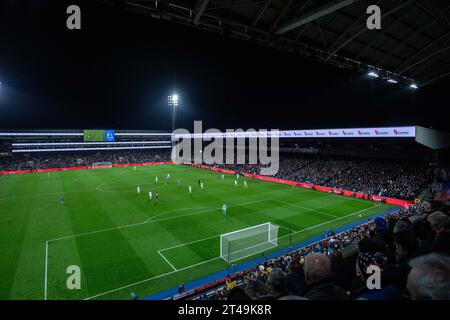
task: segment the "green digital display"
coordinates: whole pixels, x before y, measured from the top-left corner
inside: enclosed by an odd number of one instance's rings
[[[87,142],[102,142],[106,141],[106,130],[84,130],[83,134],[84,136],[84,141]]]

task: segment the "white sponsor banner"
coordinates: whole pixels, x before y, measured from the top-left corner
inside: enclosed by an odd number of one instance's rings
[[[274,131],[240,132],[210,133],[179,134],[175,135],[175,138],[197,138],[201,139],[210,138],[258,138],[263,137],[294,138],[382,138],[415,137],[416,133],[415,126],[409,127],[391,127],[369,128],[357,128],[335,129],[294,130]]]

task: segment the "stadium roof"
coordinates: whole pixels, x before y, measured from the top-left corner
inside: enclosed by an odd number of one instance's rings
[[[368,65],[383,69],[381,73],[393,72],[403,83],[414,81],[423,86],[450,76],[450,5],[449,1],[431,0],[425,1],[403,0],[381,0],[377,1],[357,0],[195,0],[133,0],[129,1],[115,0],[97,0],[105,4],[120,5],[124,8],[157,18],[175,22],[286,51],[344,68],[366,72]],[[366,26],[367,7],[373,4],[380,6],[382,15],[381,30],[368,30]]]

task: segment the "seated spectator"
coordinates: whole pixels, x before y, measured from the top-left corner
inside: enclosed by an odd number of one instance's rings
[[[303,268],[300,262],[294,261],[289,264],[288,273],[285,278],[286,282],[286,287],[288,292],[293,295],[303,295],[306,287],[305,277]]]
[[[388,260],[387,256],[379,252],[374,253],[368,253],[360,254],[357,260],[356,267],[357,273],[361,278],[363,286],[353,294],[356,300],[397,300],[401,299],[400,292],[396,288],[389,284],[385,273],[388,267]],[[369,289],[367,285],[367,280],[373,274],[367,271],[369,267],[373,265],[378,267],[381,271],[380,278],[380,289]]]
[[[238,300],[236,301],[245,300],[252,300],[245,292],[242,288],[238,287],[235,287],[229,291],[228,294],[228,300]]]
[[[377,246],[377,251],[381,252],[386,253],[386,249],[388,240],[388,238],[391,234],[389,229],[388,229],[386,220],[382,217],[378,217],[374,219],[374,224],[371,230],[371,237],[373,241]]]
[[[404,292],[402,291],[405,290],[406,286],[407,277],[410,270],[409,261],[419,255],[419,245],[418,240],[414,233],[410,231],[400,231],[394,235],[394,239],[396,247],[396,263],[394,267],[390,269],[389,273],[391,278],[390,278],[393,283],[400,292]]]
[[[440,211],[437,211],[429,215],[427,219],[431,227],[435,233],[434,241],[433,241],[431,249],[432,252],[440,253],[450,255],[450,230],[449,226],[450,224],[450,220],[448,216]]]
[[[331,257],[332,268],[333,274],[333,281],[337,286],[349,292],[352,286],[352,282],[354,275],[354,269],[345,261],[341,252],[339,251],[334,251]]]
[[[265,283],[265,282],[258,278],[257,275],[250,273],[244,275],[243,280],[244,285],[243,288],[247,296],[254,300],[260,299],[261,297],[266,295],[268,294],[270,289]]]
[[[285,281],[285,276],[281,269],[277,268],[273,268],[269,273],[267,283],[270,289],[269,294],[261,298],[265,300],[277,299],[281,298],[283,296],[287,295],[287,293]]]
[[[407,287],[412,299],[415,300],[450,300],[450,257],[440,254],[433,253],[413,259],[410,262],[411,271],[409,273],[407,281]]]
[[[323,253],[309,253],[305,259],[305,279],[307,286],[305,296],[306,298],[314,300],[344,300],[350,298],[345,291],[337,286],[332,281],[332,271],[330,259]]]

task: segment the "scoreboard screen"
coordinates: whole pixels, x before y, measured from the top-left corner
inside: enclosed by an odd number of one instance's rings
[[[87,142],[111,142],[115,141],[115,131],[113,130],[85,130],[83,131],[84,141]]]

